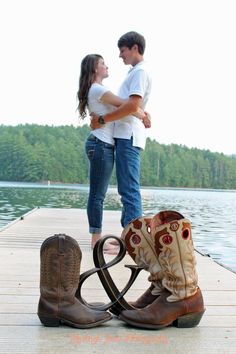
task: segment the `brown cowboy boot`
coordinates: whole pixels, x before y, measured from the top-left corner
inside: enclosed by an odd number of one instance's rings
[[[82,255],[80,248],[76,240],[64,234],[60,234],[47,238],[43,243],[40,252],[41,263],[40,272],[40,297],[38,307],[38,315],[41,322],[46,326],[58,326],[64,324],[78,328],[91,328],[99,325],[111,319],[113,317],[107,312],[90,309],[84,305],[75,297],[75,293],[78,287],[80,272],[80,266]]]
[[[150,304],[155,300],[156,300],[159,295],[153,295],[152,292],[155,288],[155,286],[151,283],[150,287],[137,299],[134,301],[129,302],[129,304],[135,308],[136,308],[140,309],[145,307]]]
[[[119,318],[127,323],[136,327],[158,329],[172,324],[178,327],[192,327],[198,325],[205,310],[202,295],[197,283],[197,276],[195,267],[196,263],[192,238],[191,235],[191,228],[189,220],[182,218],[171,220],[170,211],[164,211],[156,215],[152,220],[150,225],[152,238],[155,244],[155,249],[158,256],[158,266],[160,265],[163,273],[162,284],[165,289],[157,299],[148,306],[142,309],[136,310],[127,310],[123,311]]]
[[[150,217],[142,217],[134,220],[129,223],[123,231],[121,237],[125,242],[126,248],[129,254],[133,259],[138,266],[142,267],[150,273],[148,280],[152,283],[147,290],[135,301],[128,303],[135,308],[143,308],[148,305],[152,303],[159,296],[163,289],[160,279],[161,279],[162,275],[161,267],[159,266],[158,257],[155,250],[155,246],[150,234],[150,226],[152,218]]]

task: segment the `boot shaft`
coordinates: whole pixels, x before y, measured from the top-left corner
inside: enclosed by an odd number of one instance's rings
[[[196,261],[191,230],[191,222],[183,217],[178,219],[169,221],[169,217],[165,224],[165,219],[161,212],[151,220],[151,232],[159,262],[163,271],[164,276],[162,282],[163,286],[170,291],[172,295],[168,297],[168,301],[177,301],[191,296],[195,294],[197,290],[197,285],[198,279],[196,271]],[[161,218],[162,224],[158,225]]]
[[[76,291],[79,282],[80,272],[80,266],[82,255],[80,248],[76,240],[64,234],[59,234],[47,238],[43,243],[40,250],[40,257],[41,261],[40,270],[40,290],[41,296],[52,299],[58,299],[65,300],[69,297],[73,297]]]
[[[123,231],[121,237],[125,242],[126,248],[129,254],[133,259],[138,266],[143,268],[150,273],[148,280],[153,284],[152,292],[154,296],[158,294],[162,291],[161,279],[163,278],[163,274],[158,258],[153,240],[151,234],[151,225],[152,217],[141,217],[130,222],[127,226]]]

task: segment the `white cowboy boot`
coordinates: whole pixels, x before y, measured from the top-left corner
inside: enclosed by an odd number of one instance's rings
[[[178,327],[192,327],[198,325],[205,310],[202,295],[197,283],[197,275],[195,267],[196,263],[192,238],[190,222],[179,214],[175,212],[167,211],[159,213],[152,218],[150,225],[150,229],[151,237],[155,245],[155,251],[158,258],[158,267],[160,266],[162,271],[157,272],[162,275],[162,284],[165,289],[160,296],[149,305],[142,309],[136,310],[126,310],[122,312],[119,318],[129,324],[138,327],[156,329],[164,327],[172,324]]]

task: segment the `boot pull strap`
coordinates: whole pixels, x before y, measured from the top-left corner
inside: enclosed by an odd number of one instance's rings
[[[59,234],[58,237],[59,248],[58,251],[59,255],[63,255],[64,257],[65,249],[65,241],[66,235],[62,234]]]

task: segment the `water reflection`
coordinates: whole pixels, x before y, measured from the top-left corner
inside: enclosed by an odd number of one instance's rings
[[[214,259],[236,271],[236,191],[195,190],[175,189],[158,189],[142,189],[142,197],[144,214],[154,214],[162,210],[176,210],[192,221],[193,235],[195,247],[203,253],[210,254]],[[29,211],[36,207],[65,208],[86,208],[88,192],[88,186],[80,185],[51,185],[29,184],[0,182],[0,228]],[[121,206],[120,199],[115,188],[110,188],[105,200],[104,210],[121,210]]]

